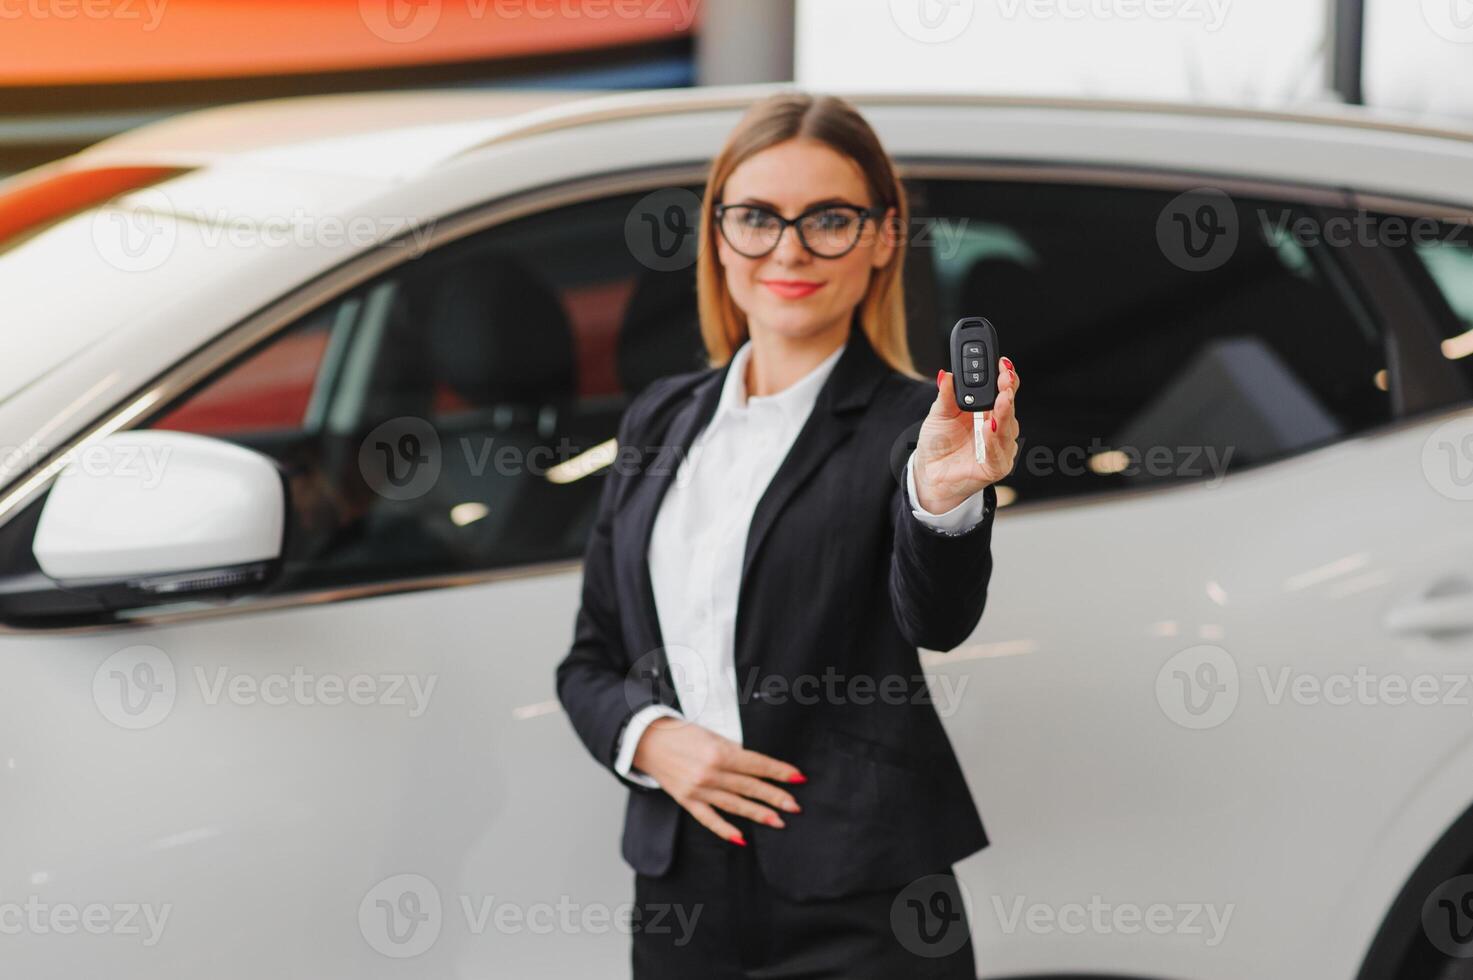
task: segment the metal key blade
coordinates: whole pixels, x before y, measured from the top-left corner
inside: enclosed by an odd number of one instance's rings
[[[978,464],[986,465],[987,453],[985,437],[986,426],[990,424],[989,420],[984,417],[987,413],[981,411],[972,413],[974,424],[974,437],[975,457]]]

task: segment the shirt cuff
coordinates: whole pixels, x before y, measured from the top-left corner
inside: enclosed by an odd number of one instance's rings
[[[934,514],[919,505],[913,470],[914,450],[906,463],[906,481],[908,497],[912,514],[922,523],[941,532],[953,535],[959,535],[967,533],[983,520],[986,515],[985,487],[977,491],[965,500],[943,514]]]
[[[625,778],[644,786],[656,789],[660,788],[658,782],[650,776],[632,768],[632,763],[638,743],[650,723],[660,717],[682,717],[679,712],[668,706],[659,704],[652,704],[636,712],[628,722],[621,736],[619,747],[614,764],[614,771]]]

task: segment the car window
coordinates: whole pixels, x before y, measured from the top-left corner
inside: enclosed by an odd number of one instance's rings
[[[1019,415],[1024,435],[1016,468],[1003,485],[1006,499],[1022,503],[1136,486],[1206,479],[1322,445],[1391,419],[1383,338],[1330,253],[1301,232],[1305,208],[1214,193],[1177,193],[1138,188],[937,179],[913,185],[913,212],[925,234],[912,236],[913,257],[934,269],[938,331],[947,331],[960,316],[981,315],[994,320],[1002,347],[1026,378]]]
[[[1460,367],[1466,380],[1473,382],[1473,223],[1432,222],[1436,230],[1412,239],[1411,250],[1416,260],[1411,276],[1433,308],[1443,355]]]
[[[619,419],[630,396],[660,376],[704,365],[697,324],[693,261],[647,252],[625,233],[651,205],[646,195],[633,194],[565,207],[505,224],[411,260],[305,317],[157,414],[147,426],[207,434],[262,451],[282,463],[288,474],[294,514],[282,584],[287,590],[427,576],[580,557]],[[663,192],[682,207],[698,205],[699,188]],[[654,201],[663,223],[670,202]],[[695,227],[691,213],[672,227]]]

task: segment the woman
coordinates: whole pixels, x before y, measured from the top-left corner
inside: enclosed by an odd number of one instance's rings
[[[891,163],[866,121],[843,99],[780,93],[751,107],[714,161],[706,190],[697,273],[702,335],[715,368],[660,380],[635,399],[624,416],[586,556],[583,592],[572,649],[557,671],[558,695],[587,749],[630,788],[621,851],[636,873],[633,966],[636,979],[975,977],[970,939],[951,864],[987,845],[981,821],[921,674],[917,647],[946,651],[967,638],[981,617],[991,572],[990,540],[998,481],[1011,470],[1017,450],[1017,373],[1008,358],[999,359],[999,396],[985,426],[986,463],[976,462],[971,414],[958,411],[947,371],[931,384],[917,380],[908,355],[901,285],[909,207]],[[889,461],[919,421],[918,441],[898,479]]]

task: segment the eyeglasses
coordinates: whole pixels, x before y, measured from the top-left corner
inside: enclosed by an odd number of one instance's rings
[[[848,204],[814,206],[789,220],[769,208],[758,205],[716,204],[713,209],[722,236],[735,251],[748,258],[761,258],[775,250],[788,226],[795,227],[800,242],[810,253],[821,258],[840,258],[858,245],[866,221],[884,214],[884,208],[866,208]]]

